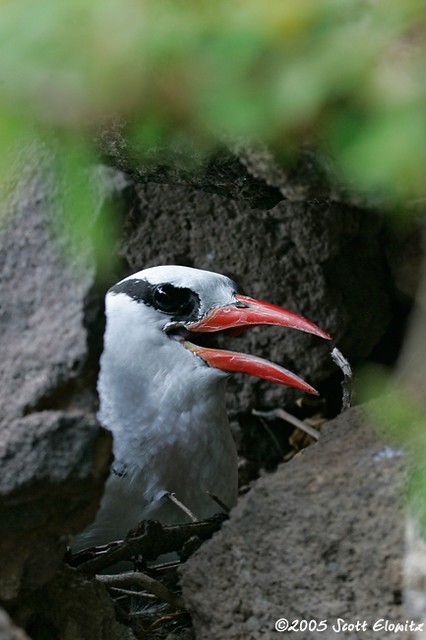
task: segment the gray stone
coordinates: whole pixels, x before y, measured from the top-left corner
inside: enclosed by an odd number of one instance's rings
[[[372,624],[382,617],[397,622],[406,618],[400,603],[402,588],[401,570],[405,527],[403,502],[404,456],[398,451],[386,446],[367,423],[365,410],[351,409],[327,425],[318,443],[305,450],[274,473],[259,480],[248,494],[242,498],[221,530],[194,555],[182,569],[183,593],[191,611],[197,638],[231,640],[249,636],[252,640],[277,637],[274,624],[280,617],[289,620],[327,620],[328,629],[323,632],[287,632],[285,637],[334,639],[336,634],[332,627],[340,617],[349,623],[367,620],[368,630],[364,632],[341,632],[339,637],[372,639],[380,636],[372,630]],[[397,638],[408,637],[398,633]]]
[[[67,536],[83,528],[93,517],[99,503],[111,458],[111,437],[96,421],[93,412],[96,400],[94,389],[89,387],[87,374],[88,352],[88,329],[86,321],[86,303],[95,279],[89,253],[78,263],[57,231],[61,222],[57,190],[53,178],[51,156],[40,147],[29,147],[20,168],[18,185],[5,203],[8,209],[0,236],[0,345],[2,364],[0,375],[0,462],[2,470],[0,481],[0,598],[5,602],[20,601],[20,596],[48,583],[60,565],[66,548]]]
[[[48,638],[64,640],[134,640],[134,635],[130,629],[116,621],[114,605],[106,588],[94,579],[89,581],[76,571],[64,565],[53,579],[41,590],[35,594],[36,609],[27,622],[29,629],[34,640],[44,640]]]

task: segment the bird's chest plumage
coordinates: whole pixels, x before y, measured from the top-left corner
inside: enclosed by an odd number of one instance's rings
[[[218,496],[222,502],[231,507],[235,504],[237,491],[237,454],[225,415],[218,411],[208,414],[196,411],[169,417],[159,426],[157,421],[141,429],[139,442],[132,447],[132,455],[127,458],[127,468],[129,476],[129,489],[139,501],[143,489],[144,499],[154,511],[157,507],[161,512],[163,521],[182,521],[182,515],[172,503],[161,501],[165,493],[172,493],[199,518],[209,517],[218,511],[218,506],[208,493]],[[169,512],[169,517],[164,516],[165,511]]]
[[[175,375],[170,382],[164,378],[146,385],[140,380],[137,389],[134,385],[134,377],[121,371],[119,385],[112,368],[106,368],[98,383],[101,399],[100,421],[113,432],[116,475],[112,474],[107,486],[104,499],[98,519],[109,510],[116,513],[119,504],[125,504],[126,526],[134,526],[142,518],[158,519],[166,523],[183,522],[184,515],[164,494],[172,493],[199,518],[208,517],[221,510],[209,493],[215,495],[228,507],[235,505],[237,494],[237,453],[229,427],[224,404],[224,381],[212,388],[203,390],[203,385],[190,385]]]

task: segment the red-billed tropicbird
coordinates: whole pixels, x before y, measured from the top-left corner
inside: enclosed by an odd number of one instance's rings
[[[216,348],[213,338],[222,333],[236,335],[251,326],[266,324],[292,327],[326,339],[331,337],[309,321],[288,310],[238,294],[235,283],[227,277],[216,273],[179,266],[159,266],[135,273],[112,287],[106,295],[106,328],[98,386],[100,402],[99,421],[113,433],[114,462],[95,522],[78,537],[75,549],[123,538],[139,521],[149,518],[168,524],[186,521],[185,513],[166,496],[172,494],[199,518],[206,518],[221,510],[209,494],[213,494],[225,505],[232,508],[237,498],[237,453],[225,410],[225,386],[230,372],[246,373],[267,380],[295,387],[309,393],[318,393],[311,386],[292,373],[261,358]]]

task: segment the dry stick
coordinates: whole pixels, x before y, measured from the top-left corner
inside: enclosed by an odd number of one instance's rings
[[[229,513],[230,512],[230,508],[225,505],[217,496],[209,491],[206,491],[207,495],[217,504],[218,504],[225,513]]]
[[[79,570],[85,574],[90,576],[98,573],[104,569],[117,563],[141,555],[147,560],[154,560],[160,555],[180,550],[185,542],[194,536],[198,536],[203,540],[210,538],[212,534],[218,530],[227,517],[223,514],[217,514],[208,520],[178,525],[163,526],[158,522],[148,521],[144,522],[140,532],[132,535],[122,542],[113,544],[109,549],[93,547],[71,556],[69,563],[73,566],[78,566]]]
[[[266,419],[262,419],[260,422],[268,434],[276,449],[280,456],[283,456],[284,453],[277,438],[271,429],[268,425],[266,421]]]
[[[125,573],[112,575],[96,575],[96,579],[110,588],[128,588],[137,586],[142,588],[174,607],[184,609],[185,605],[184,601],[182,597],[173,593],[163,584],[147,575],[140,572],[129,572]]]
[[[181,614],[181,612],[175,612],[173,613],[165,614],[151,623],[148,628],[145,628],[140,637],[149,637],[148,634],[150,634],[157,629],[166,622],[171,621]],[[128,613],[128,618],[135,618],[146,617],[146,611],[136,611]]]
[[[127,596],[143,598],[157,598],[153,594],[146,591],[137,591],[116,587],[110,586],[109,588],[113,593],[114,597],[118,598],[121,596]]]
[[[261,417],[268,419],[279,418],[284,420],[290,423],[303,431],[315,439],[318,440],[320,436],[320,432],[311,426],[305,423],[286,411],[280,408],[278,408],[268,411],[260,411],[253,409],[252,414],[256,416]]]
[[[175,569],[180,566],[181,563],[180,560],[175,560],[177,561],[165,562],[153,565],[150,565],[149,569],[151,572],[155,572],[158,573],[170,571]]]
[[[342,370],[343,376],[343,380],[341,384],[342,388],[342,412],[350,408],[352,403],[352,381],[353,375],[351,367],[349,362],[343,355],[339,349],[334,348],[331,353],[331,357],[334,363]]]
[[[166,493],[165,496],[169,499],[180,509],[190,518],[192,522],[198,522],[199,520],[191,510],[184,504],[178,499],[174,493]]]

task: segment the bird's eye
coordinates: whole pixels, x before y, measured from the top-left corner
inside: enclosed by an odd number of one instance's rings
[[[191,289],[175,287],[169,284],[159,284],[155,289],[153,293],[154,305],[160,310],[167,313],[183,313],[191,310],[194,303],[194,295]]]

